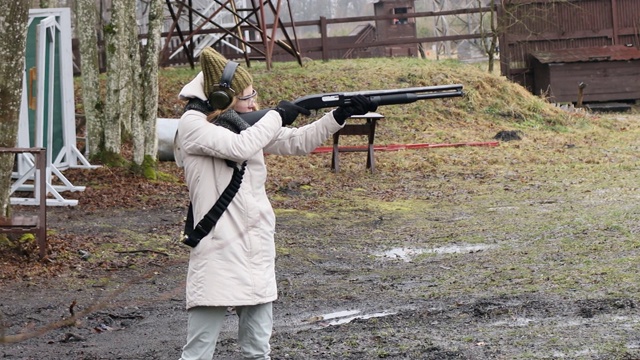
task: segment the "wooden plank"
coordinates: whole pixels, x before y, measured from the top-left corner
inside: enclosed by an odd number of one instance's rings
[[[8,228],[10,230],[14,228],[34,228],[38,227],[39,221],[38,216],[34,216],[14,215],[10,219],[5,217],[0,217],[0,227],[4,228]]]

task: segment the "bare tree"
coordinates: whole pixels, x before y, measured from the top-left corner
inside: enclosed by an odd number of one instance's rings
[[[108,165],[124,165],[127,161],[121,156],[122,137],[130,138],[133,144],[133,167],[151,178],[155,177],[157,145],[156,123],[158,95],[158,55],[164,2],[160,0],[150,0],[146,2],[139,2],[135,0],[113,0],[111,4],[110,18],[103,29],[105,38],[106,60],[106,94],[103,101],[100,92],[96,29],[97,11],[93,0],[77,0],[77,28],[79,33],[83,86],[83,101],[87,122],[89,145],[89,152],[93,158],[99,157]],[[148,6],[148,11],[142,12],[149,15],[147,35],[141,44],[139,37],[136,5]]]
[[[140,64],[141,60],[140,49],[140,43],[138,37],[139,33],[138,26],[129,26],[128,33],[127,45],[129,57],[132,61],[130,65],[130,78],[135,80],[130,85],[132,93],[139,94],[135,99],[131,98],[131,112],[128,119],[130,127],[127,130],[131,133],[131,137],[133,144],[133,160],[134,166],[142,164],[144,156],[144,132],[141,119],[143,96],[143,90],[149,85],[142,83],[142,70]],[[131,9],[128,13],[128,25],[137,24],[136,13],[136,0],[127,0],[127,7]]]
[[[131,101],[127,96],[128,77],[130,69],[126,43],[127,39],[127,0],[113,0],[111,6],[111,19],[104,29],[106,53],[107,60],[106,65],[107,70],[105,116],[103,127],[104,146],[102,151],[107,159],[107,163],[112,165],[121,163],[122,127],[124,123],[130,121]]]
[[[76,32],[79,45],[81,70],[82,74],[81,79],[81,84],[82,100],[86,124],[86,132],[88,152],[91,155],[98,154],[103,146],[104,140],[102,136],[103,116],[104,103],[100,94],[99,74],[98,41],[97,29],[98,19],[98,13],[95,0],[76,0],[75,18],[76,20]]]
[[[24,69],[28,10],[28,5],[27,1],[0,0],[0,51],[0,147],[15,147],[17,139]],[[11,176],[13,164],[13,156],[8,155],[0,156],[0,216],[7,216],[10,212],[10,199]]]
[[[494,73],[495,61],[498,49],[498,40],[499,32],[497,18],[497,5],[495,1],[490,1],[489,4],[490,8],[489,19],[486,19],[486,13],[481,13],[480,18],[480,31],[483,36],[481,39],[482,48],[488,57],[488,73]],[[482,0],[478,0],[478,7],[483,7]],[[488,26],[489,31],[485,30]]]
[[[137,108],[139,122],[133,124],[134,155],[133,160],[135,165],[142,166],[142,173],[149,178],[155,178],[157,143],[157,133],[156,128],[158,101],[158,70],[160,43],[163,17],[163,0],[149,0],[149,25],[145,44],[141,47],[141,61],[142,65],[139,82],[142,96],[138,97]],[[134,42],[137,46],[137,36]]]

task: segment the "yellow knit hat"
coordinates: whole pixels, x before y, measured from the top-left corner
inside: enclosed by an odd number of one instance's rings
[[[204,91],[207,98],[214,91],[220,90],[219,86],[223,71],[228,61],[226,58],[211,47],[207,47],[200,53],[200,64],[204,78]],[[235,92],[235,96],[240,95],[244,89],[253,83],[252,77],[247,70],[239,66],[236,69],[231,82],[231,89]]]

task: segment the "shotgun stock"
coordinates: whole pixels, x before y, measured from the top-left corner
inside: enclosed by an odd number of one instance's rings
[[[370,91],[335,93],[328,93],[309,95],[301,97],[293,101],[293,103],[309,110],[315,110],[351,104],[352,98],[356,95],[361,95],[368,96],[371,101],[376,103],[379,106],[412,103],[419,100],[454,97],[459,97],[464,95],[463,90],[463,85],[457,84],[447,85],[420,87],[415,87],[399,89],[374,90]],[[272,108],[270,108],[247,113],[239,114],[246,122],[252,125],[262,118]]]

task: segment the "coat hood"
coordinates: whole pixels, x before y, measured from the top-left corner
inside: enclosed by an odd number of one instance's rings
[[[182,100],[187,100],[191,98],[198,98],[204,101],[208,100],[204,92],[204,76],[201,70],[195,78],[183,87],[179,94],[179,98]]]

